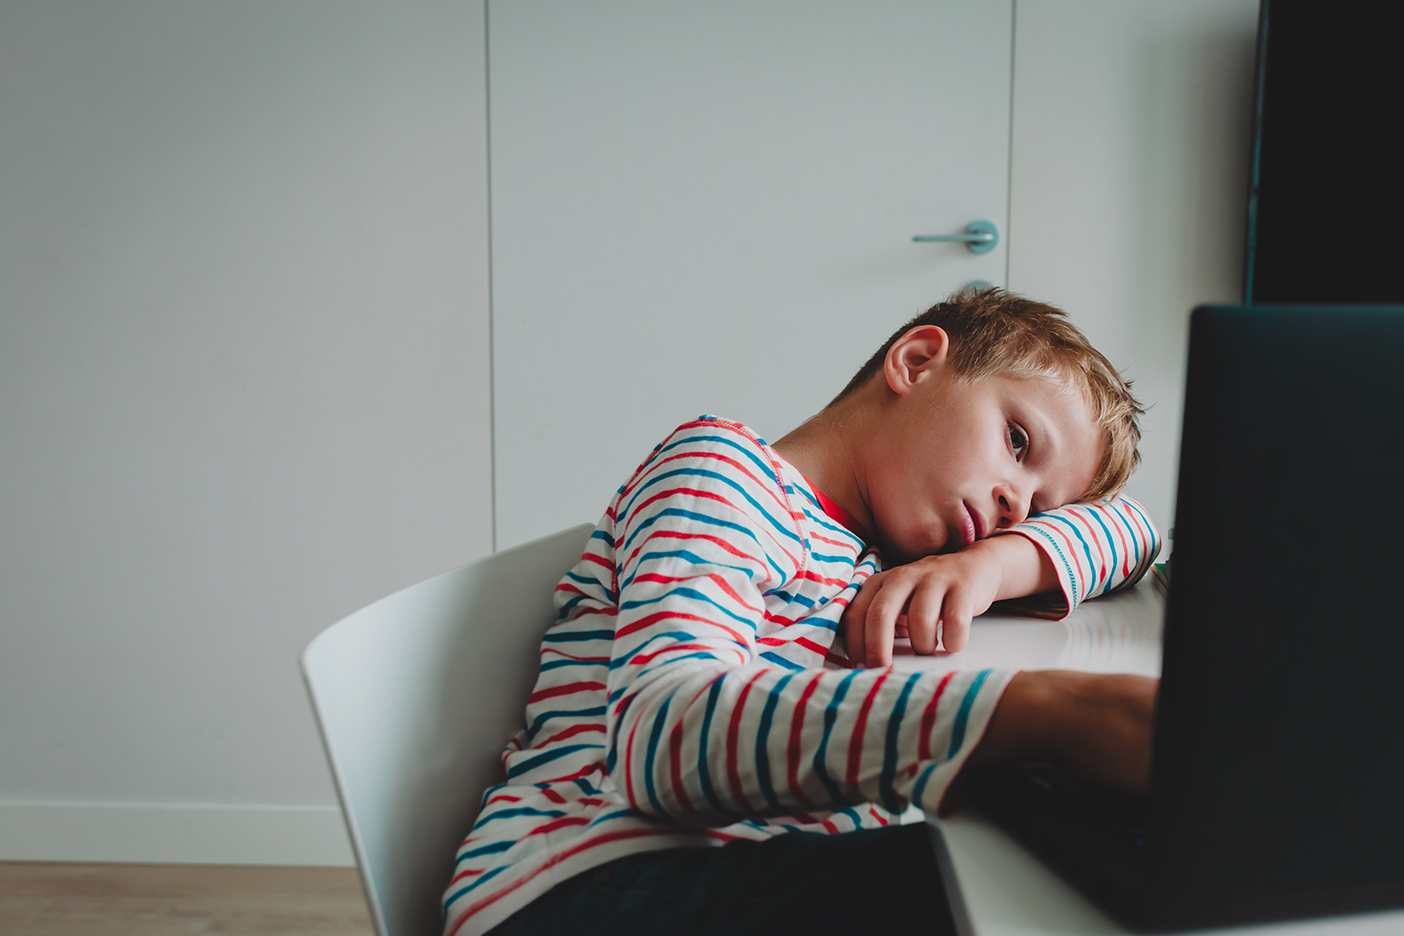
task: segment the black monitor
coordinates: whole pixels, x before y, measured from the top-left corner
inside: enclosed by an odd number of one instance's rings
[[[1398,140],[1400,117],[1404,110],[1404,29],[1404,4],[1365,0],[1261,0],[1244,287],[1244,303],[1404,303],[1404,273],[1399,268],[1404,249],[1404,153]]]
[[[1165,622],[1162,682],[1156,717],[1151,805],[1153,883],[1146,918],[1162,930],[1404,907],[1404,678],[1404,621],[1396,578],[1404,567],[1404,540],[1395,532],[1391,493],[1404,452],[1404,307],[1279,306],[1270,308],[1199,307],[1192,315],[1176,516],[1174,566]]]
[[[1398,584],[1404,553],[1391,500],[1404,444],[1404,306],[1198,307],[1191,316],[1172,577],[1165,617],[1162,678],[1155,715],[1150,792],[1146,799],[1096,788],[1050,765],[1005,765],[967,779],[970,800],[1112,914],[1137,928],[1159,933],[1404,907],[1404,678],[1404,624]]]

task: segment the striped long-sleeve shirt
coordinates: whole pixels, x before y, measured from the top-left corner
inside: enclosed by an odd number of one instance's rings
[[[831,833],[888,825],[912,804],[932,812],[978,739],[1013,671],[896,674],[892,669],[854,670],[825,665],[844,608],[880,561],[858,537],[827,515],[807,481],[747,427],[705,416],[680,427],[656,448],[614,498],[581,559],[556,588],[559,619],[543,637],[539,678],[526,710],[526,725],[503,753],[507,781],[486,791],[479,817],[460,849],[445,899],[445,933],[454,936],[484,933],[556,883],[628,853],[673,847],[717,845],[738,838],[763,839],[798,829]],[[1102,504],[1063,507],[1012,528],[1043,548],[1059,571],[1064,613],[1083,600],[1139,580],[1159,549],[1155,531],[1140,506],[1125,498]]]

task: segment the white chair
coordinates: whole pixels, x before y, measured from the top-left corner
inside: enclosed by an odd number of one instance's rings
[[[525,705],[536,676],[540,638],[554,621],[553,587],[582,554],[593,526],[583,525],[497,554],[411,586],[348,616],[314,638],[302,653],[301,666],[334,778],[377,936],[437,936],[442,930],[440,898],[450,876],[455,851],[472,826],[485,788],[503,779],[501,754],[505,741],[521,728]]]

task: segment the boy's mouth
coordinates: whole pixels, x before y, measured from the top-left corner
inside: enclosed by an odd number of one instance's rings
[[[964,539],[964,546],[969,546],[982,537],[981,520],[966,502],[962,502],[962,514],[960,518],[961,528]]]

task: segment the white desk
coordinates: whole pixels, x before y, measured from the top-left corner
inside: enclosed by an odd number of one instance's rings
[[[1120,934],[1128,932],[1101,912],[1052,871],[978,813],[968,809],[946,820],[928,819],[942,872],[962,936],[1034,936],[1040,934]],[[1148,577],[1137,588],[1085,604],[1061,623],[990,614],[974,622],[968,650],[956,655],[936,657],[898,656],[895,661],[897,669],[969,669],[989,666],[1135,673],[1156,676],[1160,675],[1163,599]],[[1399,936],[1404,933],[1404,910],[1214,931],[1257,936]]]

